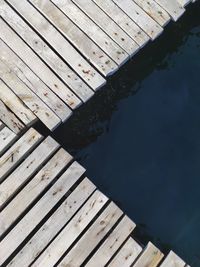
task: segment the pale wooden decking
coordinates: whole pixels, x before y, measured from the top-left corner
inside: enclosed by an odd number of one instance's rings
[[[19,137],[16,135],[17,140],[11,147],[6,150],[0,158],[0,266],[5,267],[51,267],[55,266],[66,267],[77,267],[81,266],[92,267],[154,267],[158,266],[165,267],[185,267],[186,263],[171,251],[164,261],[164,254],[150,242],[143,248],[134,238],[135,223],[126,216],[117,206],[95,187],[93,183],[85,176],[85,170],[78,162],[74,161],[71,155],[60,147],[58,143],[49,136],[45,138],[31,127],[29,130]],[[1,131],[6,127],[1,126]]]
[[[17,136],[17,135],[2,123],[0,121],[0,157],[4,151],[16,140]]]
[[[181,17],[189,0],[50,0],[0,0],[0,114],[0,266],[19,267],[49,267],[53,266],[68,267],[86,266],[91,267],[157,267],[182,267],[189,266],[172,251],[165,259],[161,251],[150,242],[144,248],[134,238],[135,224],[85,176],[85,169],[79,164],[54,140],[50,136],[45,138],[31,127],[39,118],[51,131],[69,118],[75,109],[88,100],[106,83],[106,78],[114,73],[128,60],[150,41],[155,39],[163,32],[163,28],[171,19],[175,21]]]
[[[54,130],[59,124],[67,120],[75,109],[88,100],[106,83],[106,77],[116,72],[124,63],[135,55],[147,42],[156,38],[163,32],[163,28],[172,18],[175,22],[185,11],[185,6],[195,0],[90,0],[0,0],[0,51],[0,117],[1,121],[17,135],[24,127],[28,127],[38,119],[42,121],[50,130]]]

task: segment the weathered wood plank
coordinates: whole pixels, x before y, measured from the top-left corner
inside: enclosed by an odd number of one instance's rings
[[[0,134],[0,157],[8,147],[17,139],[17,135],[8,128],[7,127],[3,127],[5,128],[1,129]]]
[[[60,118],[35,94],[18,78],[15,74],[4,62],[0,60],[0,74],[2,79],[11,89],[28,108],[51,130],[53,131],[61,122]]]
[[[36,131],[32,128],[31,128],[3,155],[0,159],[0,182],[2,182],[7,174],[12,171],[15,166],[22,161],[22,160],[29,152],[32,149],[37,145],[42,138],[42,136]]]
[[[63,100],[66,104],[72,108],[75,107],[73,108],[80,106],[81,102],[81,100],[77,98],[71,90],[60,81],[60,80],[40,59],[24,42],[21,38],[17,36],[11,28],[0,18],[1,31],[0,32],[0,38],[19,56],[33,71],[49,88]],[[25,12],[28,13],[30,12]]]
[[[0,100],[24,123],[27,127],[31,125],[36,121],[36,117],[22,102],[11,90],[0,78],[0,89],[1,87],[0,94]]]
[[[101,267],[106,265],[120,247],[122,244],[128,237],[134,229],[136,225],[126,216],[120,221],[120,222],[110,235],[109,235],[105,241],[102,245],[92,257],[90,261],[84,266],[88,267]]]
[[[31,232],[45,217],[65,194],[66,194],[73,184],[77,182],[85,171],[86,170],[75,161],[65,172],[53,186],[47,192],[40,200],[22,219],[9,233],[0,243],[0,252],[1,250],[0,259],[0,264],[3,264],[8,258],[26,238]]]
[[[150,16],[158,23],[163,27],[164,26],[170,21],[170,17],[166,11],[153,0],[134,0],[135,3],[139,6]]]
[[[33,265],[33,267],[38,267],[47,265],[49,267],[54,265],[63,254],[72,244],[81,233],[86,227],[94,218],[100,210],[105,204],[108,200],[103,194],[98,191],[96,191],[81,209],[69,223],[56,238],[50,245],[41,255],[36,261]],[[51,255],[51,257],[48,256]]]
[[[9,229],[9,228],[16,220],[37,197],[41,193],[57,176],[69,163],[72,159],[72,156],[67,153],[66,151],[61,148],[48,162],[37,174],[20,192],[6,207],[1,213],[0,220],[0,236]]]
[[[185,11],[185,10],[177,1],[173,0],[155,0],[161,7],[167,11],[174,21],[176,21],[182,16]]]
[[[13,133],[18,134],[20,133],[25,126],[23,124],[12,112],[10,112],[3,102],[0,99],[0,119]],[[7,137],[6,139],[8,140]],[[8,134],[8,131],[7,132]]]
[[[55,52],[32,30],[10,6],[3,1],[0,1],[0,7],[2,16],[6,21],[22,38],[49,66],[59,75],[62,79],[79,97],[81,99],[85,102],[95,93],[79,78]],[[42,100],[44,97],[42,95]],[[46,92],[46,87],[45,90]]]
[[[46,162],[59,147],[59,145],[55,140],[50,137],[47,137],[22,163],[12,172],[2,184],[0,184],[0,211],[10,199],[25,183],[29,181],[29,180],[36,172],[40,170],[41,166]]]
[[[111,58],[105,54],[103,50],[99,47],[82,31],[66,16],[51,2],[48,0],[38,0],[40,1],[31,0],[35,5],[52,23],[57,29],[63,33],[81,53],[105,76],[109,75],[115,72],[118,68],[117,66]],[[106,62],[110,62],[107,65]],[[68,30],[70,27],[70,31]]]
[[[92,193],[95,189],[95,187],[86,177],[80,184],[68,197],[62,204],[55,212],[30,240],[25,246],[15,257],[8,265],[8,267],[26,267],[30,265],[42,251],[49,243],[58,233],[72,217]]]
[[[144,250],[142,254],[133,266],[134,267],[149,266],[153,267],[157,267],[157,266],[162,259],[164,255],[160,252],[160,250],[155,247],[150,241],[147,246]]]
[[[109,267],[128,267],[132,266],[132,265],[143,249],[141,247],[134,239],[130,238],[128,240],[123,246],[120,250],[115,257],[108,266]],[[141,265],[141,267],[144,267],[144,265]]]
[[[128,59],[129,58],[127,53],[122,49],[107,35],[83,12],[70,0],[62,1],[53,0],[53,3],[57,5],[65,14],[67,16],[84,32],[99,46],[120,66],[125,63]],[[109,64],[109,61],[105,63]],[[99,56],[103,58],[101,55]]]
[[[150,39],[146,33],[132,20],[131,20],[129,16],[113,2],[112,1],[98,0],[93,0],[100,8],[118,24],[137,44],[141,47],[143,47],[149,40]]]
[[[187,264],[185,262],[172,251],[168,254],[168,255],[164,261],[160,266],[161,267],[183,267]]]
[[[177,0],[179,4],[183,7],[187,6],[192,0]]]
[[[18,77],[35,93],[52,109],[63,122],[65,121],[71,116],[72,112],[70,108],[54,93],[38,78],[35,74],[6,44],[0,39],[0,51],[1,49],[0,59],[9,66]]]
[[[153,41],[155,39],[162,33],[163,29],[160,25],[156,22],[142,9],[135,3],[131,0],[113,0],[126,14],[142,28],[150,37]]]
[[[138,51],[139,47],[136,42],[132,39],[103,11],[94,2],[90,0],[71,0],[81,9],[102,29],[105,32],[125,51],[131,56],[135,55]]]
[[[48,21],[45,17],[40,14],[28,1],[24,0],[19,1],[17,0],[8,0],[9,3],[33,26],[37,32],[43,36],[46,40],[66,61],[80,76],[89,85],[95,90],[103,86],[106,82],[104,78],[77,52],[67,40],[67,39],[62,36]],[[29,10],[29,12],[26,11]]]
[[[80,266],[98,244],[105,236],[114,225],[117,221],[122,215],[122,211],[113,203],[111,203],[103,212],[83,236],[74,246],[70,251],[64,258],[58,266],[68,266],[75,267]],[[51,266],[53,267],[53,265],[49,265]]]

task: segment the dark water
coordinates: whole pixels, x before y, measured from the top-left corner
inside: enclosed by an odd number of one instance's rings
[[[103,192],[112,198],[139,226],[136,235],[145,244],[149,239],[157,244],[164,252],[173,249],[193,266],[200,266],[200,4],[198,3],[191,7],[182,19],[176,24],[172,23],[167,27],[166,31],[158,40],[147,47],[113,78],[109,82],[108,86],[97,94],[92,100],[76,112],[72,119],[62,126],[54,133],[54,137],[88,169],[87,174]]]

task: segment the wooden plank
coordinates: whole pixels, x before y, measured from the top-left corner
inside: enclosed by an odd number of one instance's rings
[[[22,219],[10,232],[0,243],[0,252],[1,250],[0,259],[0,264],[2,264],[17,248],[26,238],[31,232],[45,217],[65,194],[66,194],[73,184],[77,182],[85,171],[86,170],[75,161],[59,179],[47,192],[40,200]]]
[[[25,246],[14,258],[7,267],[20,267],[18,266],[24,267],[29,266],[50,242],[59,232],[72,217],[92,193],[95,189],[95,187],[86,177],[80,184],[68,197],[62,204],[40,229],[36,233]]]
[[[38,171],[39,171],[41,167],[54,153],[59,147],[59,145],[55,140],[50,137],[47,137],[19,166],[14,170],[0,186],[0,210],[1,210],[14,194],[22,188],[24,184],[28,182],[33,175]]]
[[[135,55],[138,51],[139,47],[136,42],[132,39],[103,11],[94,2],[90,0],[71,0],[81,9],[105,32],[125,51],[131,56]]]
[[[36,131],[32,128],[31,128],[3,155],[0,159],[0,182],[2,182],[7,174],[12,171],[14,167],[22,161],[22,160],[30,151],[32,149],[37,145],[42,138],[42,136]]]
[[[123,246],[120,250],[115,257],[108,266],[109,267],[130,267],[139,255],[141,253],[142,249],[141,247],[134,239],[130,238],[128,240]],[[144,266],[143,264],[142,266]]]
[[[118,7],[115,3],[111,1],[99,0],[93,0],[99,7],[117,23],[136,43],[141,47],[143,47],[149,40],[150,39],[146,33],[132,20],[131,20],[129,16]]]
[[[0,131],[0,157],[8,147],[17,139],[17,135],[10,130],[9,128],[5,127]]]
[[[66,151],[61,148],[49,161],[37,174],[20,192],[6,207],[1,213],[0,220],[0,236],[9,229],[9,228],[17,219],[31,204],[43,191],[57,176],[69,163],[72,159],[72,156],[67,153]]]
[[[84,13],[70,0],[62,1],[53,0],[53,3],[59,7],[64,13],[67,16],[84,32],[100,47],[120,66],[125,63],[128,59],[129,58],[128,56],[123,49],[122,49],[107,35]],[[109,64],[109,60],[107,63]],[[101,54],[100,57],[102,58]]]
[[[0,118],[3,123],[4,121],[4,123],[13,133],[18,134],[20,133],[25,126],[23,124],[13,113],[8,110],[8,109],[0,99]],[[8,140],[7,137],[6,139]],[[11,136],[10,134],[9,136]],[[8,131],[7,132],[8,134]]]
[[[49,23],[45,17],[40,14],[28,1],[24,0],[19,1],[17,0],[7,0],[27,21],[34,27],[37,32],[43,36],[46,40],[62,57],[80,76],[92,89],[96,90],[101,87],[106,83],[105,79],[84,59],[60,33]],[[26,11],[29,10],[29,12]]]
[[[17,97],[5,83],[0,79],[0,89],[1,87],[0,94],[0,100],[19,118],[27,127],[33,124],[36,120],[36,116],[25,106],[24,105],[21,100]]]
[[[102,245],[92,257],[90,261],[84,266],[89,267],[98,267],[105,266],[113,256],[120,247],[122,244],[128,237],[134,229],[136,225],[126,216],[120,221],[120,222],[110,235],[108,237]]]
[[[0,17],[1,32],[0,30],[0,38],[19,56],[32,70],[43,82],[69,106],[74,108],[80,106],[81,102],[69,89],[69,88],[62,83],[59,79],[40,59],[14,32]]]
[[[135,3],[139,6],[150,16],[158,23],[163,27],[170,22],[170,17],[166,11],[153,0],[134,0]]]
[[[148,266],[151,267],[157,267],[157,266],[162,259],[164,255],[160,252],[160,250],[155,247],[150,241],[140,257],[139,258],[133,266],[134,267]]]
[[[0,1],[0,7],[2,16],[6,21],[22,38],[51,68],[55,73],[60,76],[65,83],[85,102],[95,93],[74,73],[60,57],[58,57],[56,53],[32,30],[10,6],[3,1]],[[45,90],[46,92],[46,87]]]
[[[0,59],[7,64],[20,79],[36,94],[52,109],[63,122],[65,121],[71,116],[72,112],[70,108],[54,93],[51,91],[52,90],[45,85],[28,67],[7,45],[0,39],[0,51],[1,49]]]
[[[61,122],[60,118],[35,94],[18,78],[15,74],[4,62],[0,60],[0,74],[2,79],[11,89],[20,99],[43,123],[51,130],[53,131]]]
[[[183,7],[187,6],[191,1],[192,0],[177,0],[179,4]]]
[[[176,21],[182,16],[185,11],[185,10],[177,1],[173,0],[155,0],[161,7],[167,11],[174,21]]]
[[[108,200],[106,196],[104,196],[100,191],[96,191],[81,209],[60,233],[44,252],[41,255],[35,262],[33,265],[33,267],[47,266],[50,267],[54,265],[63,254],[73,243],[81,233],[94,218],[100,210],[105,204]],[[48,256],[51,255],[51,257]]]
[[[122,215],[122,211],[113,203],[111,203],[97,219],[93,224],[83,236],[73,247],[70,251],[58,265],[59,266],[70,266],[74,267],[77,266],[81,266],[85,260],[98,244],[105,236],[114,225],[117,221]],[[54,265],[49,265],[52,266]]]
[[[118,68],[117,66],[111,58],[105,54],[101,48],[99,47],[65,15],[51,2],[48,0],[43,1],[39,1],[31,0],[34,5],[44,14],[58,30],[62,32],[65,37],[70,40],[75,47],[99,70],[99,72],[105,76],[109,75],[115,72]],[[68,30],[70,27],[70,31]]]
[[[187,264],[185,262],[172,251],[170,251],[170,252],[164,261],[160,266],[161,267],[183,267]]]
[[[149,35],[152,40],[156,39],[162,32],[163,30],[163,28],[157,23],[144,11],[135,3],[131,0],[113,0],[130,18],[134,21]]]

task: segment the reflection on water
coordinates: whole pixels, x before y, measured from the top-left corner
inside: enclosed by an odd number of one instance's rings
[[[74,116],[54,133],[54,137],[88,169],[88,176],[108,195],[117,202],[139,226],[136,232],[137,238],[145,243],[150,239],[161,247],[165,252],[172,248],[193,266],[200,266],[200,2],[191,7],[187,13],[177,24],[172,23],[167,28],[165,33],[155,42],[149,45],[114,77],[109,82],[106,88],[98,93],[94,98],[76,112]]]

